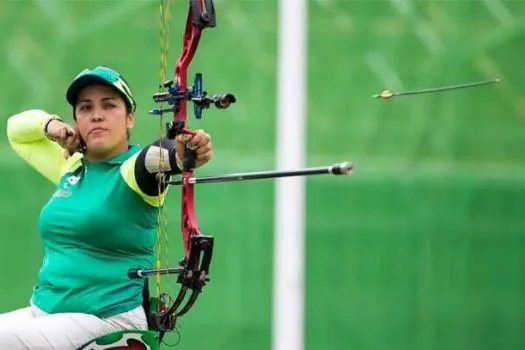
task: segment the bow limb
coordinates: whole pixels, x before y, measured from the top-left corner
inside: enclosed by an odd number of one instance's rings
[[[183,46],[181,54],[176,63],[174,72],[176,84],[179,86],[180,90],[185,91],[187,88],[187,76],[188,68],[194,56],[200,40],[202,29],[194,25],[192,20],[193,12],[191,2],[186,22],[185,32],[183,38]],[[181,100],[179,107],[175,115],[175,120],[185,123],[187,118],[186,100]]]
[[[174,71],[175,81],[179,91],[188,91],[187,77],[188,69],[195,54],[200,40],[202,28],[194,24],[193,20],[196,4],[199,9],[199,1],[190,1],[186,23],[183,39],[182,51],[176,63]],[[194,186],[187,181],[183,181],[181,193],[181,227],[185,258],[189,260],[191,247],[190,240],[192,236],[199,235],[200,231],[197,222],[194,204]],[[175,129],[173,137],[183,133],[190,133],[187,129],[187,104],[186,99],[181,99],[175,111],[174,122]],[[193,171],[196,161],[196,152],[186,147],[183,161],[182,178],[186,179],[193,176]]]

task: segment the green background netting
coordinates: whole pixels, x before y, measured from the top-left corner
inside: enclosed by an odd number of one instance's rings
[[[525,182],[524,178],[525,114],[523,55],[525,48],[525,3],[520,1],[331,1],[309,1],[308,66],[308,165],[318,165],[346,159],[354,161],[358,170],[352,179],[319,177],[307,179],[306,349],[407,350],[515,350],[525,348],[525,272]],[[146,112],[153,107],[150,96],[157,90],[159,58],[158,1],[1,1],[0,6],[0,114],[3,119],[26,108],[42,108],[72,120],[63,94],[70,80],[83,68],[107,64],[124,73],[138,100],[137,125],[133,133],[134,141],[144,144],[158,136],[158,121]],[[203,231],[217,237],[211,282],[194,309],[182,320],[180,349],[269,349],[271,325],[273,185],[272,181],[204,185],[197,189],[197,212]],[[218,27],[205,32],[190,73],[202,72],[208,91],[233,91],[239,102],[227,111],[208,110],[202,121],[191,123],[194,128],[205,128],[213,137],[216,158],[200,174],[272,168],[274,162],[277,2],[272,0],[217,1]],[[0,260],[1,285],[0,312],[26,306],[43,256],[36,229],[37,214],[55,189],[11,152],[4,133],[0,142],[1,209]],[[380,101],[369,98],[386,88],[396,91],[494,78],[503,78],[499,85],[457,92]],[[182,28],[188,7],[185,2],[175,1],[169,58],[173,64],[180,50]],[[172,262],[181,257],[178,192],[172,191],[169,198]]]

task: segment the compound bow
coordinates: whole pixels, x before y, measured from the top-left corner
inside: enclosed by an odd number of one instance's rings
[[[284,171],[265,171],[198,177],[193,176],[196,157],[196,152],[187,146],[182,164],[181,178],[177,180],[167,179],[163,172],[158,174],[159,190],[164,190],[167,185],[181,185],[181,226],[184,251],[184,256],[180,261],[180,267],[161,267],[159,255],[161,236],[157,235],[157,266],[153,269],[133,269],[128,272],[129,278],[142,278],[152,275],[157,276],[157,297],[152,305],[156,310],[151,312],[149,322],[152,329],[159,332],[159,343],[166,332],[174,331],[178,317],[188,312],[195,302],[209,278],[210,265],[213,251],[214,238],[202,233],[198,225],[194,205],[194,184],[203,183],[263,179],[282,177],[325,174],[342,175],[351,173],[353,169],[352,163],[344,162],[323,167],[316,167]],[[194,134],[187,126],[187,101],[192,101],[195,118],[201,119],[203,110],[213,105],[220,109],[225,109],[237,101],[232,93],[220,94],[209,96],[203,88],[202,74],[196,73],[192,87],[188,89],[187,82],[188,69],[196,51],[203,29],[216,26],[216,16],[213,0],[189,0],[189,7],[183,39],[182,51],[176,63],[174,71],[174,79],[165,80],[168,45],[169,22],[171,14],[171,0],[166,0],[161,6],[161,68],[160,73],[161,81],[160,92],[153,94],[153,101],[157,103],[167,103],[169,107],[153,109],[150,113],[160,117],[162,139],[163,118],[164,113],[173,113],[173,120],[166,123],[166,138],[173,140],[180,134]],[[160,275],[176,274],[182,288],[173,302],[169,294],[160,294]],[[190,289],[192,293],[184,304],[185,297]]]

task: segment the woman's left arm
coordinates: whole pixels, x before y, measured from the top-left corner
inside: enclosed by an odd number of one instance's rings
[[[175,141],[167,139],[162,139],[162,143],[157,140],[143,149],[124,163],[121,168],[121,172],[127,184],[148,203],[153,206],[158,206],[162,204],[167,191],[165,187],[159,186],[157,173],[162,172],[169,176],[172,175],[180,174],[182,166],[180,159],[187,143],[197,151],[197,167],[202,166],[210,160],[212,155],[211,142],[209,135],[200,130],[192,137],[184,139],[181,137]]]

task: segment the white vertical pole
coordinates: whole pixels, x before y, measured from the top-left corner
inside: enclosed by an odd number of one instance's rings
[[[305,193],[303,177],[278,178],[275,183],[275,218],[274,237],[272,346],[272,350],[304,350],[304,218]],[[279,13],[278,57],[277,118],[276,165],[279,170],[305,167],[306,100],[307,88],[306,84],[307,0],[280,0]]]

